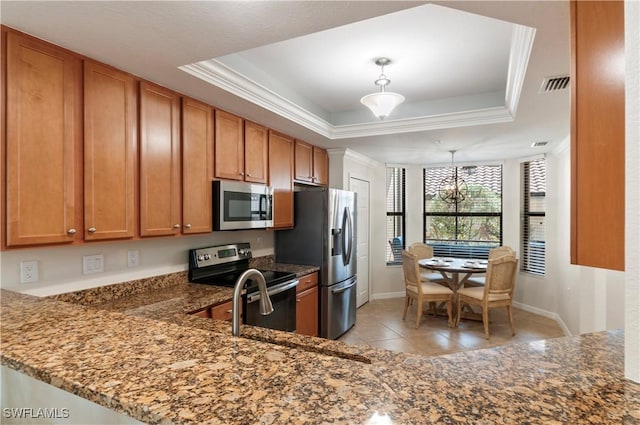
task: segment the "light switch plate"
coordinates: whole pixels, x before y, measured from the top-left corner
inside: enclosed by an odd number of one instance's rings
[[[100,254],[98,255],[83,256],[83,274],[88,274],[99,273],[104,271],[104,255]]]

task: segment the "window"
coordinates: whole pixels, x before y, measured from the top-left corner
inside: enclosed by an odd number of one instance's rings
[[[434,247],[435,256],[449,256],[463,258],[488,258],[488,250],[502,244],[502,165],[483,165],[481,166],[454,166],[435,168],[427,168],[423,169],[424,183],[424,218],[423,222],[424,242]],[[445,202],[440,195],[443,180],[457,174],[466,184],[465,197],[455,202]]]
[[[522,226],[521,249],[522,257],[520,262],[522,271],[540,275],[545,275],[545,230],[546,168],[544,158],[533,161],[522,163]]]
[[[402,264],[401,250],[405,247],[405,168],[387,168],[386,183],[386,197],[387,201],[386,205],[387,217],[386,230],[387,228],[387,244],[386,248],[387,256],[387,264]]]

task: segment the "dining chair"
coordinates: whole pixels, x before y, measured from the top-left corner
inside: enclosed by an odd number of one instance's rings
[[[516,254],[514,250],[508,246],[504,245],[489,250],[488,259],[493,259],[501,257],[507,255],[511,255],[515,256]],[[479,276],[472,277],[468,278],[465,282],[465,287],[480,286],[484,286],[486,282],[486,276],[479,275]]]
[[[406,250],[402,250],[402,261],[406,296],[403,317],[404,321],[406,318],[408,307],[413,304],[414,299],[417,301],[416,329],[419,327],[424,303],[437,303],[442,302],[446,303],[447,308],[448,324],[450,328],[453,324],[452,318],[453,298],[453,292],[450,288],[428,281],[422,280],[417,256],[411,253]]]
[[[418,260],[433,258],[434,254],[433,247],[420,242],[416,242],[411,244],[407,251],[416,256]],[[423,281],[429,281],[447,286],[448,285],[443,277],[440,273],[435,273],[427,270],[421,269],[420,274]]]
[[[515,278],[518,265],[518,259],[513,255],[508,255],[497,258],[490,259],[488,263],[486,284],[482,287],[468,287],[462,288],[457,291],[457,313],[455,326],[459,325],[461,312],[463,304],[479,306],[482,308],[482,317],[486,339],[489,339],[489,318],[488,314],[490,309],[505,307],[507,310],[512,336],[515,335],[512,310],[513,295],[515,284]]]

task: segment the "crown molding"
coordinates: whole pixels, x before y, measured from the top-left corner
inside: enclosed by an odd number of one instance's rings
[[[515,117],[526,74],[526,72],[534,41],[536,29],[517,24],[513,24],[513,29],[508,69],[507,82],[505,94],[505,106],[511,115]]]
[[[335,126],[331,123],[271,90],[239,73],[219,61],[212,59],[178,67],[183,71],[283,117],[331,140],[404,133],[479,125],[510,122],[514,120],[532,48],[536,29],[514,24],[505,93],[505,106],[486,108],[427,116]]]
[[[179,69],[239,97],[262,107],[328,138],[331,124],[305,109],[228,67],[215,59],[211,59],[192,64],[180,66]]]

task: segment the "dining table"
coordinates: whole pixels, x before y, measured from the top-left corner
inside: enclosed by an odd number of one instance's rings
[[[439,272],[442,276],[444,280],[453,292],[453,301],[454,307],[453,312],[454,320],[457,315],[457,311],[455,307],[457,304],[457,292],[473,274],[477,274],[486,273],[488,264],[487,260],[462,258],[440,257],[436,257],[417,260],[421,268]],[[482,321],[482,316],[472,310],[470,306],[466,306],[468,310],[461,315],[462,318]]]
[[[439,272],[452,291],[456,292],[473,274],[486,273],[488,264],[487,260],[472,259],[443,257],[433,257],[435,258],[419,259],[418,263],[420,267]]]

